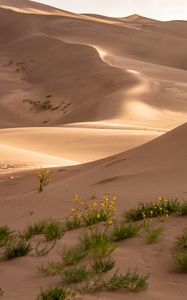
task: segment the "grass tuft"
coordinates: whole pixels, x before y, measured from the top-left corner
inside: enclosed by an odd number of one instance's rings
[[[56,263],[50,262],[45,265],[42,264],[38,269],[39,272],[44,274],[48,276],[52,276],[62,274],[62,273],[64,269],[64,265],[59,263]]]
[[[10,237],[12,233],[12,232],[8,226],[2,226],[4,227],[0,227],[0,247],[4,246],[6,244]]]
[[[88,271],[87,270],[85,266],[76,266],[69,268],[64,271],[62,276],[63,280],[64,283],[69,284],[81,282],[88,279],[90,276],[90,272]]]
[[[112,240],[115,241],[119,241],[137,236],[138,233],[140,229],[140,226],[136,224],[131,223],[126,225],[122,223],[114,225],[114,227],[111,234],[112,236]]]
[[[86,257],[87,253],[87,251],[86,251],[80,247],[72,247],[74,248],[64,249],[64,250],[61,256],[65,265],[73,265],[78,263]]]
[[[144,228],[144,232],[146,240],[149,244],[156,243],[160,239],[163,234],[164,229],[161,226],[155,227],[148,225],[147,224]]]
[[[31,244],[23,240],[19,239],[16,238],[18,237],[12,237],[6,244],[4,248],[4,252],[3,255],[6,260],[15,259],[13,258],[25,256],[32,250]]]
[[[50,288],[46,290],[41,292],[37,298],[37,300],[63,300],[67,299],[70,295],[70,292],[65,289],[56,287],[57,288]]]
[[[105,273],[113,269],[115,265],[115,261],[111,258],[107,258],[109,259],[98,259],[92,264],[92,268],[94,272],[98,274],[103,273]]]

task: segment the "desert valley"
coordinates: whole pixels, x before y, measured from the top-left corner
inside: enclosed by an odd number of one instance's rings
[[[86,299],[170,300],[187,300],[187,292],[187,185],[187,20],[160,21],[138,15],[121,18],[115,18],[92,14],[76,14],[27,0],[0,0],[0,225],[0,299],[38,300]],[[103,234],[105,249],[100,245],[86,247],[82,240],[89,235]],[[143,276],[129,285],[126,278],[116,284],[114,275],[131,273]],[[64,296],[42,296],[42,291],[58,287],[65,290]],[[110,256],[116,269],[110,268],[109,273],[96,269]],[[68,250],[76,249],[77,260],[65,263]],[[82,279],[70,280],[70,273],[82,267]],[[23,243],[27,249],[24,255],[15,254],[16,243]],[[7,259],[7,252],[14,248],[15,259]],[[184,240],[183,250],[178,245]],[[51,270],[49,262],[56,264]],[[151,240],[155,232],[159,234]],[[56,229],[59,233],[53,238]],[[30,224],[32,233],[28,234]],[[63,259],[59,262],[60,254]]]

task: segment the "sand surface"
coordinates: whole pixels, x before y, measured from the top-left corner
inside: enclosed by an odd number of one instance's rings
[[[134,206],[140,201],[150,201],[161,195],[174,198],[186,199],[187,191],[186,181],[187,173],[187,21],[162,22],[135,15],[125,18],[112,18],[96,15],[75,14],[26,0],[0,0],[0,204],[0,226],[7,224],[18,230],[22,230],[27,224],[46,217],[64,218],[72,205],[73,194],[78,193],[87,199],[94,194],[98,197],[104,193],[116,193],[121,211]],[[115,250],[114,254],[123,271],[127,267],[137,268],[142,273],[150,272],[150,286],[147,291],[139,294],[119,293],[104,293],[85,299],[172,300],[186,300],[186,276],[173,272],[170,254],[175,236],[186,226],[186,218],[171,217],[165,225],[166,231],[161,245],[148,246],[140,239],[128,241]],[[53,277],[47,278],[37,275],[36,268],[45,258],[26,257],[7,262],[2,262],[0,268],[0,285],[7,291],[2,299],[34,300],[41,287],[46,287],[60,283],[59,278]],[[52,168],[52,180],[43,193],[39,194],[37,190],[38,182],[34,171],[41,166]],[[46,260],[54,260],[58,258],[57,251],[64,245],[76,241],[77,232],[66,233]]]

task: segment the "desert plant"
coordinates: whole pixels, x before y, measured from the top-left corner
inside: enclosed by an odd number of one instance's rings
[[[86,251],[80,247],[78,245],[77,247],[73,247],[68,249],[64,249],[64,250],[61,256],[62,256],[63,261],[65,265],[72,265],[76,264],[85,258],[87,254],[87,251]]]
[[[48,276],[52,276],[62,274],[62,273],[64,269],[64,265],[62,263],[58,263],[48,262],[46,265],[42,264],[38,269],[39,272],[44,274]]]
[[[81,245],[83,249],[91,251],[92,254],[97,258],[106,256],[110,254],[115,248],[111,241],[110,242],[110,237],[108,233],[105,231],[99,231],[98,229],[94,229],[89,233],[85,233],[79,238],[80,240]]]
[[[71,208],[71,213],[67,218],[67,225],[69,225],[70,229],[73,229],[73,226],[75,226],[74,228],[80,227],[81,225],[86,226],[84,225],[88,226],[93,225],[100,222],[104,222],[106,224],[111,225],[113,222],[115,218],[117,212],[116,203],[116,198],[114,195],[110,197],[111,196],[104,195],[99,199],[92,198],[86,201],[82,201],[79,197],[79,195],[75,195],[74,198],[74,207]]]
[[[81,282],[88,279],[90,275],[90,273],[85,266],[76,266],[69,268],[64,271],[62,275],[63,281],[64,283],[69,284]]]
[[[111,270],[112,270],[115,265],[115,261],[111,258],[110,257],[107,259],[96,259],[96,261],[91,265],[93,266],[91,266],[94,272],[98,274],[101,273],[105,273]]]
[[[183,250],[187,250],[187,229],[185,229],[183,233],[184,234],[182,234],[176,238],[177,246],[179,248]]]
[[[12,237],[12,238],[8,240],[8,241],[4,247],[3,256],[6,260],[15,259],[13,258],[25,256],[32,250],[31,244],[21,239],[19,239],[16,237]]]
[[[66,289],[59,287],[61,288],[56,287],[54,288],[50,288],[46,290],[41,292],[37,298],[37,300],[63,300],[67,299],[70,295],[71,294],[70,291],[66,290]]]
[[[140,226],[136,224],[130,223],[131,224],[118,223],[114,225],[111,235],[112,240],[114,241],[118,241],[126,239],[131,238],[137,235],[140,229]]]
[[[114,274],[106,280],[107,279],[102,279],[100,278],[91,283],[86,285],[86,286],[81,288],[80,291],[83,293],[93,293],[101,291],[109,290],[110,291],[128,290],[134,292],[138,292],[147,288],[148,284],[147,279],[148,281],[148,275],[144,276],[140,275],[135,271],[134,272],[128,271],[125,275],[117,273]]]
[[[72,216],[72,217],[69,216],[66,221],[65,225],[66,225],[67,230],[73,230],[79,228],[80,228],[81,224],[80,220],[76,217]]]
[[[167,219],[170,213],[179,211],[180,203],[177,199],[173,200],[174,199],[169,200],[164,198],[165,197],[159,197],[156,202],[144,203],[140,203],[137,209],[130,209],[125,212],[124,216],[127,221],[135,221],[142,220],[142,219],[146,221],[154,217],[160,217],[161,220]]]
[[[45,219],[30,225],[26,229],[21,236],[27,240],[31,239],[32,237],[36,235],[43,234],[45,237],[47,241],[55,240],[59,239],[63,236],[64,232],[64,230],[62,225],[59,220],[53,219]]]
[[[187,202],[184,202],[180,203],[180,204],[178,208],[178,212],[182,215],[187,215]]]
[[[180,272],[187,273],[187,251],[182,250],[178,250],[173,253],[173,257],[174,261],[176,267]]]
[[[40,168],[36,173],[37,176],[39,180],[39,185],[38,192],[43,192],[45,187],[47,186],[45,185],[48,185],[51,179],[51,173],[49,169],[44,168]]]
[[[144,227],[144,234],[147,242],[150,244],[158,242],[158,241],[162,235],[163,233],[163,227],[160,226],[156,227],[148,225]]]
[[[13,233],[8,226],[2,226],[4,227],[0,227],[0,247],[4,246],[9,239],[12,233]]]

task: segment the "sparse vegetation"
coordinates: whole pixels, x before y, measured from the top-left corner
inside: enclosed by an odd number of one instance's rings
[[[31,239],[32,237],[36,235],[43,234],[45,237],[47,241],[56,240],[61,239],[61,238],[64,234],[64,229],[62,225],[59,220],[53,219],[45,219],[33,224],[29,225],[25,231],[23,232],[22,237],[23,237],[27,240]]]
[[[62,274],[62,273],[64,269],[64,265],[62,263],[58,263],[48,262],[46,265],[42,264],[38,269],[39,272],[49,276],[59,275]]]
[[[89,284],[80,290],[84,293],[93,293],[101,291],[109,290],[110,291],[128,290],[134,292],[138,292],[147,288],[148,284],[147,279],[148,281],[148,275],[144,276],[140,275],[135,271],[135,272],[128,271],[125,275],[117,273],[116,273],[107,279],[102,279],[100,278],[94,281],[93,283]]]
[[[129,224],[120,223],[118,224],[119,223],[115,224],[111,234],[113,242],[114,241],[118,241],[134,237],[135,235],[136,237],[140,229],[140,226],[136,224],[131,223]]]
[[[45,187],[47,186],[45,185],[48,185],[51,179],[51,173],[49,169],[44,168],[40,168],[36,173],[37,176],[39,180],[39,185],[38,192],[43,192]]]
[[[38,297],[37,296],[37,300],[64,300],[68,298],[70,299],[69,297],[71,296],[71,292],[70,291],[63,288],[59,288],[55,287],[56,288],[50,288],[45,291],[42,291]]]
[[[144,227],[144,234],[147,242],[150,244],[158,242],[158,241],[161,237],[163,233],[164,230],[163,227],[160,226],[156,227],[149,225],[148,225]]]
[[[73,265],[78,263],[86,257],[87,253],[87,251],[86,251],[80,247],[78,245],[77,247],[73,247],[68,249],[64,249],[63,253],[62,254],[62,258],[65,265]]]
[[[105,273],[113,269],[115,265],[115,261],[110,257],[107,259],[96,259],[96,261],[92,264],[92,268],[94,272],[98,274],[103,273]]]
[[[175,200],[170,200],[166,199],[163,197],[159,197],[157,201],[148,203],[140,203],[137,209],[130,209],[126,211],[124,216],[126,220],[132,222],[132,221],[145,220],[145,222],[150,219],[154,217],[160,217],[161,220],[164,220],[168,218],[170,213],[175,212],[179,212],[180,208],[180,203],[177,199]]]
[[[19,257],[26,256],[30,251],[31,253],[32,248],[30,244],[30,243],[27,242],[21,239],[18,239],[16,236],[9,239],[4,247],[4,250],[3,255],[4,259],[9,260],[13,259],[17,257]]]
[[[92,198],[91,200],[83,201],[79,198],[79,195],[75,195],[74,198],[74,207],[71,208],[71,213],[67,218],[67,226],[72,227],[70,226],[77,228],[81,226],[87,226],[94,225],[100,222],[103,222],[108,225],[112,225],[115,218],[117,213],[116,202],[116,198],[113,194],[112,198],[106,195],[103,195],[101,199],[97,200]]]
[[[64,283],[69,284],[81,282],[86,280],[90,277],[90,273],[85,266],[81,265],[83,266],[74,266],[65,270],[62,275],[63,281]]]
[[[12,233],[12,232],[8,226],[2,226],[4,227],[0,227],[0,247],[4,246],[6,244],[10,237]]]
[[[187,250],[187,227],[184,231],[184,233],[176,238],[177,246],[179,248],[183,250]]]
[[[173,253],[173,256],[174,262],[178,270],[181,272],[187,273],[187,227],[182,234],[176,238],[176,248]]]

